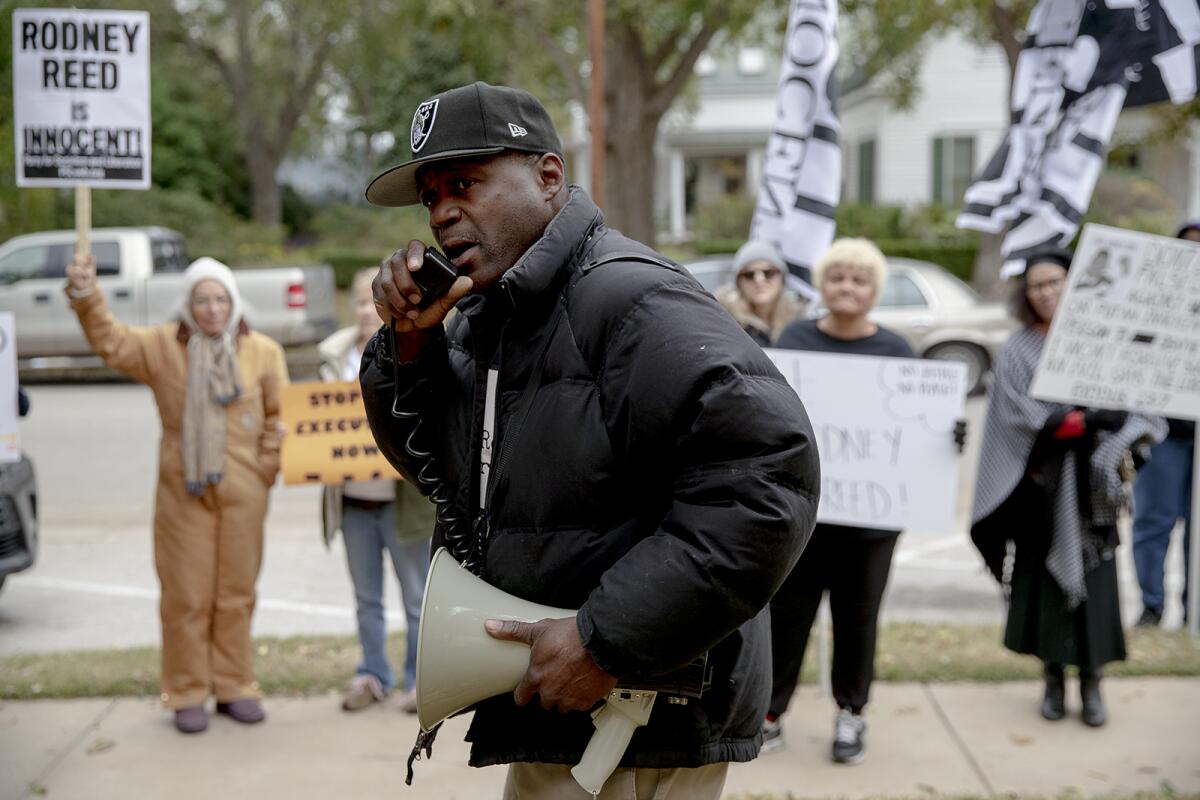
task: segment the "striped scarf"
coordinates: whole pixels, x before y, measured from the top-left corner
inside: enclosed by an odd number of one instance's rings
[[[1085,574],[1101,562],[1102,538],[1092,533],[1092,526],[1113,526],[1126,499],[1119,467],[1128,451],[1137,450],[1140,456],[1148,457],[1149,446],[1166,437],[1167,427],[1164,419],[1131,413],[1118,431],[1099,431],[1088,459],[1089,497],[1080,499],[1076,477],[1078,453],[1073,449],[1065,453],[1053,498],[1053,532],[1045,565],[1066,597],[1068,607],[1073,609],[1086,600]],[[1028,459],[1038,436],[1051,417],[1070,411],[1070,406],[1034,399],[1028,395],[1044,344],[1044,337],[1027,327],[1014,334],[1001,350],[996,362],[989,406],[985,423],[972,519],[973,523],[988,517],[1009,497],[1029,469]]]
[[[186,488],[191,495],[201,496],[208,485],[220,483],[223,471],[226,421],[225,407],[241,394],[234,336],[228,332],[212,338],[194,330],[187,341],[187,382],[183,416],[182,451]]]

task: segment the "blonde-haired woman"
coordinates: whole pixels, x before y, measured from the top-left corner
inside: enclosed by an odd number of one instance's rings
[[[288,380],[282,348],[271,339],[247,328],[232,271],[212,258],[200,258],[184,272],[184,289],[177,322],[148,327],[127,326],[114,318],[97,283],[94,257],[76,255],[68,267],[66,293],[93,350],[110,366],[152,389],[162,425],[154,519],[155,563],[161,589],[162,659],[161,668],[162,702],[174,711],[177,730],[196,734],[208,727],[207,698],[215,694],[218,711],[244,724],[265,719],[254,674],[250,629],[263,544],[263,525],[270,491],[279,467],[280,437],[278,427],[281,388]]]
[[[824,592],[829,591],[833,626],[832,691],[838,707],[832,753],[834,762],[855,764],[863,759],[865,724],[863,714],[872,681],[878,616],[899,531],[871,529],[818,523],[803,554],[771,602],[773,678],[772,696],[764,728],[764,753],[783,746],[781,719],[796,688],[809,634]],[[814,266],[813,277],[828,313],[818,320],[800,320],[785,328],[775,345],[779,348],[843,354],[911,358],[916,356],[904,339],[870,321],[867,315],[873,307],[886,280],[887,268],[883,254],[869,240],[844,238],[835,241]]]
[[[766,241],[749,241],[740,248],[734,258],[735,284],[718,289],[716,297],[750,336],[763,347],[769,346],[787,325],[799,317],[805,310],[805,305],[785,288],[785,264],[776,247]]]

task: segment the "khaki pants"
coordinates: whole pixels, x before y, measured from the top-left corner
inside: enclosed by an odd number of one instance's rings
[[[597,800],[720,800],[729,764],[724,762],[697,768],[658,769],[646,768],[619,768],[610,776]],[[503,794],[503,800],[592,800],[592,796],[578,785],[570,773],[571,766],[540,763],[515,763],[510,765]]]
[[[238,474],[242,470],[231,470],[218,486],[210,486],[200,498],[188,496],[177,476],[160,479],[155,513],[155,561],[161,589],[160,612],[162,627],[162,702],[173,709],[202,705],[212,693],[220,703],[261,695],[254,678],[250,626],[256,598],[255,585],[262,559],[264,519],[267,507],[267,488],[260,477]]]

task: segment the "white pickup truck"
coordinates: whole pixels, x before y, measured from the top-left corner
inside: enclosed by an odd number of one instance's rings
[[[76,246],[74,230],[35,233],[14,237],[0,246],[0,310],[14,313],[19,364],[22,368],[56,367],[96,363],[63,291],[66,267]],[[182,235],[161,227],[139,228],[100,228],[92,230],[91,247],[97,261],[98,281],[114,314],[122,321],[140,326],[164,323],[177,311],[182,293],[182,273],[190,262]],[[336,329],[334,273],[329,266],[234,269],[248,324],[286,346],[315,343]]]

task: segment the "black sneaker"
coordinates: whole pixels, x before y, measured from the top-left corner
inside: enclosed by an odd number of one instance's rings
[[[848,709],[839,709],[835,722],[835,735],[832,747],[832,758],[836,763],[853,764],[860,763],[864,758],[864,750],[863,735],[865,731],[866,724],[861,714],[854,714]]]
[[[1157,627],[1161,624],[1162,613],[1161,611],[1146,606],[1136,623],[1136,627]]]
[[[777,720],[764,720],[762,731],[763,740],[760,752],[760,755],[769,753],[783,748],[785,743],[783,738],[781,721]]]

